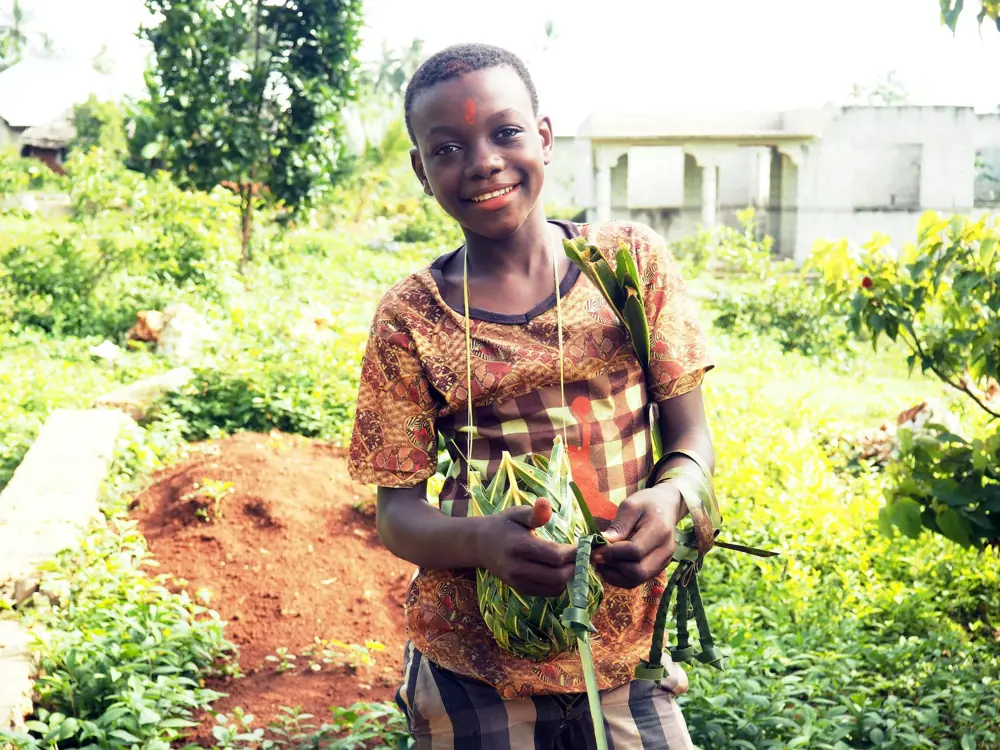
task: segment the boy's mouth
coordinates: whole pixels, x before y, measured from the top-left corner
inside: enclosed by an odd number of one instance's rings
[[[519,184],[515,184],[498,188],[472,197],[470,201],[478,207],[487,208],[498,207],[506,203],[512,193],[519,188]]]

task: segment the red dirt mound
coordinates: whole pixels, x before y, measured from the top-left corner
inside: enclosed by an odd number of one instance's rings
[[[201,444],[183,461],[161,471],[138,499],[133,515],[160,565],[156,572],[174,575],[192,595],[204,588],[212,594],[208,604],[226,623],[226,637],[238,646],[243,679],[218,679],[208,686],[229,694],[212,707],[226,713],[237,705],[256,716],[260,727],[279,715],[281,706],[299,708],[325,722],[331,706],[346,706],[356,701],[390,700],[401,676],[401,659],[405,636],[403,609],[406,587],[415,569],[382,547],[374,526],[374,511],[355,508],[372,500],[371,490],[350,480],[342,452],[324,444],[288,435],[243,433],[220,441]],[[327,645],[333,641],[364,646],[370,640],[386,646],[373,654],[375,666],[348,666],[345,646]],[[276,662],[265,659],[281,648],[298,657],[290,671],[278,672]],[[325,663],[317,639],[326,641],[331,663]],[[207,737],[210,716],[192,739]]]

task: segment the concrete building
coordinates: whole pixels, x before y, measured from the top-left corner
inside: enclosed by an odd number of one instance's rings
[[[573,137],[556,138],[556,155],[547,176],[546,202],[583,208],[588,219],[629,218],[647,223],[670,240],[695,232],[700,225],[735,224],[735,212],[751,205],[758,210],[759,225],[773,237],[778,254],[803,261],[818,238],[841,238],[863,243],[877,230],[900,242],[913,239],[919,215],[928,208],[947,213],[1000,210],[1000,115],[982,115],[963,107],[831,107],[823,109],[765,113],[650,115],[596,114],[587,119]]]

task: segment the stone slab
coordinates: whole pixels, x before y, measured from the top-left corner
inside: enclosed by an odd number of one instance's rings
[[[0,601],[14,606],[28,598],[37,586],[39,564],[78,544],[82,532],[90,522],[100,517],[99,501],[102,484],[108,472],[118,438],[129,419],[123,412],[106,409],[58,410],[52,413],[0,497]],[[28,636],[16,620],[0,620],[0,728],[16,727],[32,709],[31,701],[33,662],[28,646]]]
[[[32,687],[33,661],[29,648],[29,637],[17,621],[3,620],[0,623],[0,728],[20,728],[23,724],[24,719],[32,710]]]

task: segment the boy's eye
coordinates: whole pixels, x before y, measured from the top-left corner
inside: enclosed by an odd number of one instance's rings
[[[453,153],[459,148],[454,144],[444,144],[433,151],[434,155],[445,155]]]
[[[503,140],[509,140],[518,136],[522,132],[519,128],[511,126],[505,126],[498,131],[497,135]]]

